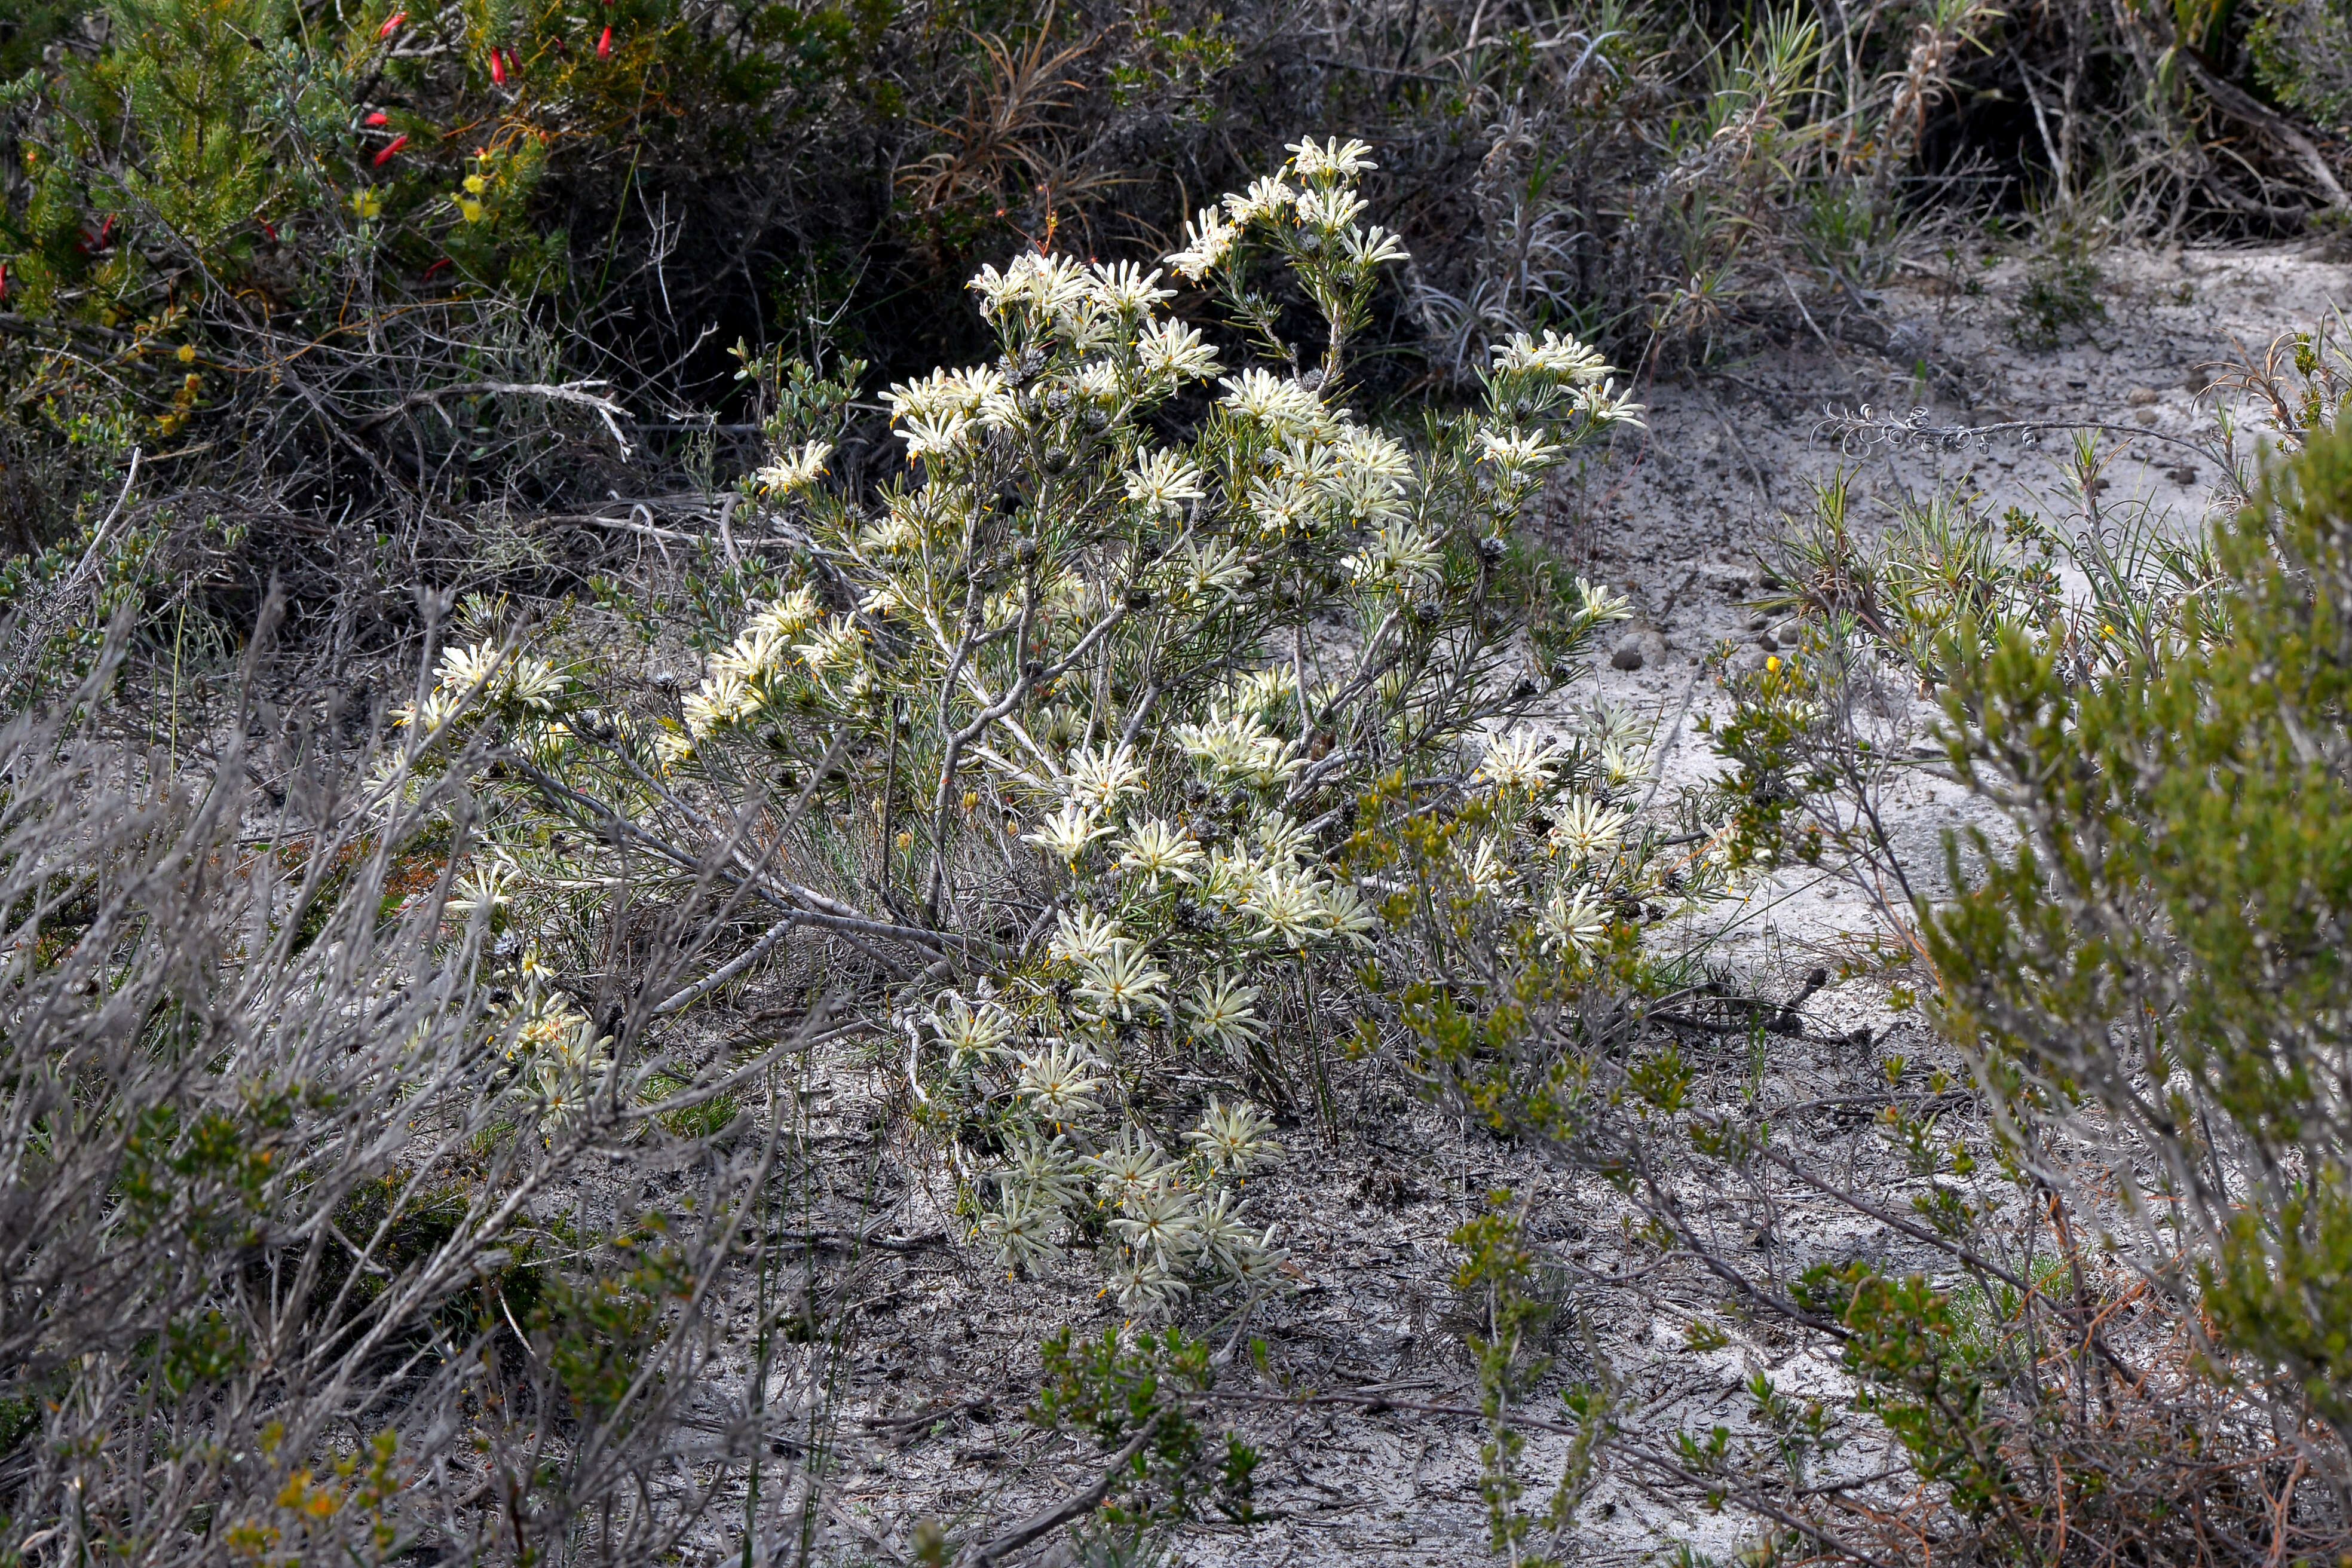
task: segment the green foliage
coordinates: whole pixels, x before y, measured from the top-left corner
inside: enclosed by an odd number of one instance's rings
[[[2189,607],[2188,634],[2143,676],[2082,685],[2063,679],[2052,655],[2013,634],[1959,656],[1949,709],[1969,723],[1961,759],[1989,775],[2026,780],[2027,799],[2066,831],[2032,833],[1927,928],[1957,1026],[1979,1038],[2011,1092],[2064,1105],[2086,1100],[2126,1119],[2163,1159],[2147,1197],[2163,1204],[2224,1343],[2285,1372],[2332,1426],[2352,1421],[2352,1370],[2332,1308],[2345,1249],[2345,1131],[2326,1085],[2337,1072],[2330,1026],[2352,982],[2336,932],[2352,898],[2346,699],[2352,684],[2352,437],[2323,433],[2266,480],[2254,504],[2217,530],[2220,591]],[[2258,1185],[2260,1202],[2215,1178],[2219,1169]],[[2139,1070],[2153,1080],[2147,1094],[2129,1087]]]
[[[675,1136],[687,1139],[706,1139],[715,1137],[733,1125],[741,1108],[738,1096],[724,1093],[706,1098],[691,1093],[695,1088],[692,1079],[669,1072],[653,1074],[646,1079],[644,1092],[646,1102],[658,1106],[677,1096],[686,1096],[689,1102],[674,1109],[655,1110],[657,1121]]]
[[[2063,240],[2051,245],[2031,259],[2011,321],[2011,334],[2021,346],[2043,350],[2058,347],[2071,330],[2106,320],[2105,307],[2098,293],[2105,281],[2095,259],[2075,244]]]
[[[1420,260],[1410,289],[1352,305],[1379,350],[1360,365],[1370,401],[1392,402],[1425,370],[1461,394],[1513,333],[1571,327],[1632,361],[1706,353],[1806,287],[1850,297],[1878,283],[1910,218],[1902,189],[1931,103],[1988,19],[1966,4],[1930,8],[1920,40],[1873,24],[1840,36],[1800,7],[1739,21],[1726,40],[1689,19],[1612,3],[1495,34],[1458,6],[1323,22],[1265,5],[1135,8],[1117,18],[972,0],[715,6],[703,0],[624,0],[589,13],[550,0],[414,13],[386,3],[320,16],[279,0],[123,0],[84,26],[39,8],[16,26],[6,133],[24,163],[0,219],[5,309],[23,328],[0,342],[0,364],[37,440],[93,470],[135,444],[205,455],[205,468],[299,498],[350,493],[377,524],[475,509],[561,512],[614,489],[625,458],[709,482],[681,427],[738,412],[705,332],[793,342],[804,359],[853,351],[897,378],[987,343],[954,304],[972,258],[1030,241],[1103,254],[1182,229],[1191,195],[1252,178],[1218,126],[1357,128],[1399,149],[1376,198],[1413,217]],[[519,390],[595,381],[645,424],[589,470],[549,454],[548,427],[578,437],[599,422]],[[1299,297],[1276,288],[1249,308],[1278,337]],[[1301,57],[1321,60],[1304,109]]]
[[[120,1188],[127,1224],[135,1230],[168,1224],[203,1247],[251,1246],[259,1237],[255,1226],[262,1214],[282,1138],[299,1102],[293,1094],[257,1088],[247,1103],[233,1110],[210,1110],[190,1116],[172,1102],[156,1102],[137,1110],[123,1133]]]
[[[220,1383],[243,1366],[247,1352],[236,1331],[217,1310],[207,1310],[198,1316],[173,1321],[166,1326],[162,1359],[162,1381],[173,1394],[184,1397],[196,1384]]]
[[[1082,1527],[1083,1534],[1131,1552],[1150,1531],[1174,1526],[1210,1510],[1229,1522],[1246,1524],[1253,1520],[1253,1479],[1259,1455],[1232,1431],[1213,1441],[1195,1420],[1193,1405],[1216,1382],[1208,1346],[1171,1327],[1158,1331],[1107,1329],[1099,1340],[1078,1338],[1066,1326],[1043,1342],[1041,1389],[1028,1414],[1031,1422],[1048,1431],[1083,1431],[1103,1450],[1120,1454],[1104,1500]]]
[[[1499,1190],[1486,1194],[1487,1211],[1455,1229],[1448,1240],[1465,1253],[1453,1279],[1454,1289],[1477,1321],[1466,1342],[1478,1367],[1481,1408],[1489,1434],[1481,1449],[1480,1496],[1487,1506],[1489,1549],[1527,1568],[1549,1568],[1561,1560],[1553,1555],[1594,1475],[1598,1444],[1607,1427],[1605,1408],[1588,1389],[1570,1394],[1570,1409],[1580,1416],[1580,1429],[1541,1513],[1529,1514],[1518,1506],[1526,1487],[1518,1472],[1526,1438],[1513,1424],[1513,1415],[1551,1367],[1549,1358],[1531,1352],[1529,1339],[1543,1331],[1558,1309],[1536,1289],[1536,1258],[1523,1240],[1519,1218],[1507,1211],[1513,1194]],[[1549,1539],[1546,1550],[1538,1552],[1531,1544],[1539,1530]]]
[[[1913,224],[1907,188],[1939,96],[1993,17],[1964,2],[1872,14],[1768,9],[1727,26],[1612,3],[1480,31],[1485,10],[477,0],[417,15],[280,0],[119,0],[90,19],[21,5],[0,26],[9,709],[86,728],[9,731],[0,826],[7,1146],[30,1152],[0,1207],[0,1555],[71,1511],[57,1552],[378,1562],[411,1548],[665,1561],[707,1523],[702,1502],[634,1506],[674,1464],[718,1292],[757,1251],[756,1364],[714,1429],[759,1442],[773,1342],[809,1347],[815,1379],[841,1342],[821,1320],[816,1237],[781,1286],[775,1054],[702,1051],[661,1022],[791,961],[953,1173],[966,1243],[1034,1273],[1075,1255],[1137,1321],[1218,1291],[1258,1299],[1290,1271],[1246,1211],[1287,1142],[1338,1133],[1334,1063],[1381,1055],[1488,1130],[1525,1140],[1627,1195],[1629,1247],[1699,1252],[1759,1314],[1833,1341],[1927,1489],[1897,1521],[1987,1561],[2177,1560],[2197,1517],[2271,1518],[2248,1410],[2326,1469],[2346,1421],[2352,1192],[2325,1022],[2339,1011],[2347,458],[2315,443],[2211,551],[2110,524],[2095,453],[2074,460],[2080,534],[1921,502],[1882,546],[1828,493],[1781,577],[1813,625],[1778,666],[1734,682],[1734,795],[1659,803],[1645,736],[1620,715],[1529,731],[1623,608],[1516,529],[1546,474],[1632,418],[1601,347],[1623,364],[1706,360],[1809,295],[1865,329]],[[2007,1123],[1990,1151],[1938,1124],[1943,1077],[1887,1061],[1886,1152],[1925,1182],[1906,1211],[1963,1282],[1818,1269],[1792,1285],[1729,1254],[1677,1194],[1694,1171],[1730,1206],[1785,1183],[1788,1131],[1766,1111],[1769,1014],[1644,934],[1700,910],[1746,866],[1894,867],[1875,795],[1913,761],[1892,712],[1922,684],[1948,696],[1951,761],[2037,825],[1948,910],[1916,911]],[[1542,1259],[1499,1195],[1456,1236],[1489,1440],[1481,1457],[1491,1538],[1532,1563],[1609,1453],[1774,1522],[1769,1549],[1838,1548],[1822,1462],[1846,1440],[1822,1405],[1749,1386],[1754,1427],[1636,1452],[1603,1387],[1565,1395],[1569,1461],[1531,1514],[1520,1471],[1551,1308]],[[1088,1543],[1122,1561],[1184,1521],[1250,1519],[1255,1452],[1202,1426],[1216,1370],[1205,1344],[1136,1328],[1045,1346],[1040,1426],[1085,1433],[1118,1459]],[[183,645],[220,655],[282,573],[337,658],[418,634],[428,661],[402,731],[347,776],[346,734],[266,725],[268,793],[232,761],[181,799]],[[2095,1107],[2156,1152],[2099,1187],[2141,1221],[2137,1277],[2067,1228],[2087,1211],[2042,1133]],[[610,1238],[547,1216],[589,1158],[652,1149],[688,1201]],[[2063,199],[2019,307],[2042,342],[2096,318],[2091,247],[2069,240]],[[2324,336],[2294,345],[2300,386],[2251,374],[2289,444],[2333,421],[2344,382]],[[1298,142],[1268,174],[1224,147],[1233,125],[1380,125],[1383,163],[1356,142]],[[2063,22],[2160,115],[2137,14]],[[2290,101],[2329,112],[2318,61],[2291,71],[2286,10],[2257,22],[2255,67]],[[705,1446],[693,1489],[763,1519],[757,1458]],[[1076,261],[1181,230],[1181,306],[1142,268]],[[647,591],[563,529],[689,558]],[[2194,1355],[2099,1338],[2144,1291]],[[593,605],[434,592],[484,573],[549,591],[589,576]],[[189,701],[187,755],[233,753],[250,716]],[[2185,137],[2123,182],[2221,183]],[[106,689],[125,637],[165,710],[131,713]],[[2173,8],[2182,39],[2229,37],[2225,7]],[[750,467],[723,439],[750,426],[769,448]]]
[[[1948,1295],[1936,1290],[1919,1275],[1893,1279],[1864,1264],[1839,1268],[1819,1264],[1806,1273],[1794,1298],[1804,1310],[1835,1321],[1843,1330],[1843,1363],[1873,1390],[1865,1404],[1902,1444],[1921,1476],[1949,1488],[1955,1505],[1979,1521],[2011,1499],[2012,1480],[2003,1451],[2005,1435],[1988,1411],[1989,1391],[1980,1368],[1970,1363],[1969,1343],[1958,1334]]]
[[[664,1338],[664,1315],[693,1293],[698,1279],[688,1256],[663,1237],[663,1226],[650,1222],[612,1239],[604,1268],[582,1280],[554,1269],[541,1300],[530,1308],[530,1332],[563,1393],[576,1409],[590,1415],[609,1416],[644,1392],[644,1380],[659,1375],[647,1363]]]
[[[2063,528],[2016,511],[1997,521],[1949,501],[1909,506],[1880,544],[1860,544],[1834,485],[1773,568],[1809,627],[1799,650],[1732,681],[1738,706],[1719,742],[1735,764],[1740,855],[1768,864],[1813,864],[1876,891],[1889,918],[1910,925],[1937,984],[1931,1016],[1967,1056],[1994,1112],[1995,1142],[1972,1154],[1889,1099],[1883,1135],[1927,1185],[1905,1223],[1969,1282],[1954,1289],[1857,1265],[1813,1271],[1781,1310],[1837,1340],[1885,1427],[2000,1561],[2043,1562],[2058,1542],[2139,1542],[2161,1558],[2189,1496],[2216,1512],[2254,1506],[2220,1480],[2253,1430],[2289,1432],[2313,1474],[2343,1475],[2347,1329],[2338,1306],[2352,1259],[2335,1031],[2347,978],[2338,931],[2352,887],[2345,833],[2352,531],[2352,443],[2335,428],[2341,355],[2326,331],[2296,335],[2233,379],[2268,414],[2284,456],[2252,483],[2245,504],[2184,540],[2098,498],[2104,457],[2085,436],[2064,461],[2077,512]],[[1935,694],[1940,762],[2005,820],[1946,837],[1943,897],[1883,830],[1885,791],[1916,758],[1906,712],[1913,689]],[[1983,1183],[1993,1166],[2029,1198],[2021,1228]],[[2273,1556],[2289,1549],[2284,1521],[2266,1526]]]
[[[0,635],[11,656],[0,699],[22,707],[41,694],[73,689],[99,668],[110,633],[125,626],[155,626],[170,611],[183,611],[205,586],[204,574],[186,571],[188,556],[235,549],[245,531],[209,513],[196,520],[162,510],[126,518],[110,508],[103,516],[88,518],[56,543],[0,561],[0,616],[7,624]],[[133,476],[109,468],[100,471],[119,500]],[[200,620],[200,636],[210,628]]]
[[[2263,0],[2252,6],[2245,41],[2256,79],[2273,100],[2339,134],[2352,121],[2352,13],[2338,0]]]
[[[0,1552],[70,1516],[92,1555],[118,1555],[163,1539],[175,1561],[385,1561],[465,1516],[470,1503],[421,1512],[436,1466],[499,1474],[513,1502],[457,1528],[532,1557],[609,1484],[642,1472],[645,1442],[667,1442],[683,1388],[706,1400],[699,1301],[727,1260],[746,1254],[734,1217],[773,1160],[772,1131],[685,1175],[662,1219],[605,1242],[530,1206],[578,1179],[588,1154],[662,1138],[625,1081],[592,1107],[579,1087],[518,1073],[501,1047],[514,1034],[486,996],[492,909],[452,914],[446,881],[407,888],[403,848],[432,841],[404,808],[307,816],[222,762],[197,780],[162,775],[169,752],[98,741],[140,729],[106,689],[122,657],[120,628],[79,688],[45,694],[0,736],[0,916],[11,961],[0,970],[0,1128],[13,1154],[0,1229],[0,1412],[9,1456]],[[303,800],[349,803],[362,786],[313,752]],[[676,1522],[650,1521],[616,1542],[616,1556],[656,1557],[676,1540]]]

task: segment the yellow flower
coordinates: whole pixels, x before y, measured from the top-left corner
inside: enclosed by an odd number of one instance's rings
[[[482,204],[477,201],[461,197],[456,202],[463,220],[469,224],[479,222],[484,211]]]
[[[469,175],[463,182],[465,189],[468,194],[478,196],[486,191],[486,182],[483,176],[478,174]]]
[[[1768,656],[1765,664],[1765,668],[1768,672],[1777,672],[1780,666],[1780,662],[1776,656]]]
[[[193,344],[181,344],[176,351],[176,358],[184,364],[193,363],[196,357],[196,351]]]
[[[363,219],[372,219],[381,215],[381,199],[373,190],[365,188],[353,192],[351,205],[358,216]]]

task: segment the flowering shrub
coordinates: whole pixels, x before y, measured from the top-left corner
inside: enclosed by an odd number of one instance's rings
[[[1481,413],[1430,418],[1413,444],[1360,421],[1346,405],[1350,344],[1397,241],[1358,223],[1366,147],[1302,141],[1279,171],[1198,215],[1169,268],[1222,300],[1246,345],[1236,351],[1167,311],[1166,272],[1031,250],[971,281],[1000,357],[890,387],[887,398],[911,470],[867,505],[829,485],[825,469],[850,387],[813,379],[751,488],[765,508],[757,548],[782,569],[730,573],[715,595],[742,608],[714,626],[702,676],[667,702],[589,701],[612,678],[592,659],[568,676],[489,636],[443,656],[436,686],[406,712],[414,749],[485,721],[505,725],[510,760],[476,883],[495,888],[527,959],[579,973],[593,966],[572,910],[620,858],[649,851],[735,910],[761,905],[772,923],[744,950],[640,1005],[679,1007],[744,970],[797,928],[833,941],[875,987],[856,996],[868,1031],[903,1046],[908,1094],[958,1163],[971,1236],[1009,1269],[1045,1270],[1087,1241],[1124,1307],[1165,1312],[1199,1287],[1263,1281],[1280,1263],[1275,1239],[1247,1224],[1242,1183],[1280,1152],[1261,1102],[1324,1101],[1323,1058],[1354,988],[1349,967],[1384,927],[1363,887],[1334,861],[1368,787],[1451,812],[1470,790],[1532,801],[1559,784],[1567,752],[1506,731],[1577,668],[1576,654],[1624,607],[1513,539],[1510,525],[1568,450],[1639,416],[1596,353],[1554,333],[1516,339],[1493,359]],[[1548,827],[1579,857],[1605,851],[1626,827],[1622,812],[1585,799]],[[1283,263],[1320,331],[1303,346],[1255,267]],[[1576,946],[1602,928],[1586,895],[1557,892],[1548,930]],[[1179,1083],[1216,1086],[1181,1141],[1159,1130]],[[1635,766],[1619,744],[1578,749],[1623,784]],[[1502,840],[1490,841],[1478,886],[1500,885]]]

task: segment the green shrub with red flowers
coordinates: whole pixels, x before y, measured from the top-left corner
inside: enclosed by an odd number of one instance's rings
[[[740,27],[682,0],[372,6],[344,12],[270,0],[124,0],[75,24],[47,17],[48,58],[7,85],[0,116],[9,170],[0,227],[0,380],[8,388],[0,438],[53,462],[45,516],[15,519],[20,546],[46,544],[120,479],[127,455],[199,460],[171,473],[265,514],[345,510],[395,524],[479,507],[541,509],[605,492],[619,471],[648,456],[634,426],[681,411],[678,342],[688,313],[708,306],[707,268],[677,255],[688,231],[729,230],[740,191],[694,189],[696,182],[752,180],[794,113],[823,112],[892,20],[887,4],[754,14]],[[330,542],[311,574],[321,589],[351,574],[363,538]],[[256,542],[280,569],[285,538]],[[676,463],[655,463],[654,489],[674,480]]]

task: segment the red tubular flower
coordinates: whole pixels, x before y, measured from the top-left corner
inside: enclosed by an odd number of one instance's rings
[[[7,268],[5,262],[0,262],[0,300],[5,300],[7,293],[8,284]]]
[[[451,258],[445,256],[432,262],[422,275],[425,280],[429,280],[441,270],[453,265]]]
[[[260,220],[260,226],[270,242],[274,244],[278,243],[278,234],[275,226],[267,220]]]
[[[506,72],[502,58],[502,51],[494,47],[490,52],[489,63],[491,79],[494,85],[503,86],[506,79]]]
[[[402,133],[379,152],[373,160],[373,165],[380,167],[388,162],[405,147],[410,139],[408,133]]]
[[[596,48],[597,58],[601,60],[609,59],[611,52],[613,33],[612,27],[608,25],[604,28]]]
[[[371,128],[379,128],[388,125],[389,121],[388,114],[383,111],[375,111],[368,115],[363,121],[364,125]]]
[[[407,14],[404,11],[395,11],[380,28],[379,35],[380,39],[389,38],[405,21]]]
[[[109,215],[104,220],[99,231],[95,244],[98,248],[106,248],[116,222],[115,215]]]

